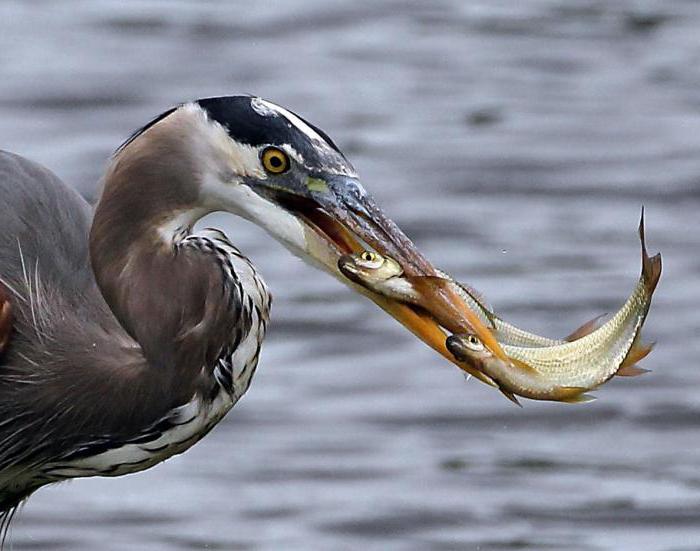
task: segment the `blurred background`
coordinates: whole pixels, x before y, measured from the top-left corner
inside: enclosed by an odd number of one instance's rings
[[[638,379],[615,379],[597,392],[598,402],[577,406],[526,401],[522,410],[438,357],[369,302],[293,258],[255,226],[220,214],[205,222],[219,226],[258,265],[275,295],[272,323],[256,379],[248,394],[213,432],[190,451],[144,473],[117,479],[86,479],[40,490],[23,510],[12,532],[13,550],[367,549],[396,550],[700,550],[700,223],[700,2],[679,0],[359,1],[302,0],[281,2],[179,1],[1,1],[0,6],[0,147],[42,162],[92,200],[108,157],[132,130],[175,103],[209,95],[253,93],[289,107],[327,131],[353,161],[369,190],[434,263],[481,290],[505,318],[546,335],[561,336],[591,317],[616,310],[632,290],[640,271],[637,227],[641,205],[646,207],[649,250],[664,252],[664,272],[644,334],[659,346],[643,365],[654,372]]]

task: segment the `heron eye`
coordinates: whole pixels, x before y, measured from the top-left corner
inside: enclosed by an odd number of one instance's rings
[[[266,171],[273,174],[280,174],[288,170],[290,165],[288,155],[283,151],[275,147],[268,147],[263,150],[261,157],[262,163]]]

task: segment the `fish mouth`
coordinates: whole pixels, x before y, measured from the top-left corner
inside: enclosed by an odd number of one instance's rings
[[[312,261],[357,292],[366,296],[449,361],[475,377],[492,386],[493,382],[488,376],[468,365],[457,362],[445,345],[448,333],[475,333],[496,356],[508,360],[492,333],[469,308],[462,298],[455,293],[432,265],[392,220],[378,207],[374,201],[353,178],[343,177],[341,182],[329,182],[326,191],[306,197],[284,192],[277,193],[273,200],[303,223],[306,229],[306,253]],[[406,274],[421,282],[417,289],[420,299],[417,303],[408,303],[388,297],[369,289],[343,274],[337,265],[343,255],[356,253],[371,249],[398,262]]]

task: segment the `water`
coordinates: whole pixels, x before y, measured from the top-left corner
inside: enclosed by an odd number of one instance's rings
[[[641,204],[646,206],[649,247],[664,252],[664,272],[645,332],[659,346],[644,365],[654,373],[634,380],[614,380],[598,392],[599,401],[583,406],[527,402],[521,410],[439,358],[371,304],[294,259],[253,226],[225,216],[214,218],[260,267],[276,296],[272,324],[256,379],[249,393],[213,433],[189,452],[147,472],[123,478],[82,480],[41,490],[24,509],[12,535],[15,550],[331,549],[432,550],[436,549],[700,550],[700,314],[700,223],[700,3],[689,1],[575,0],[386,2],[313,0],[256,4],[236,2],[24,2],[4,0],[0,6],[0,129],[1,146],[44,163],[91,198],[109,153],[136,127],[174,103],[191,98],[239,92],[260,94],[298,111],[330,133],[352,159],[368,188],[434,263],[482,290],[507,319],[555,337],[599,313],[615,311],[634,285],[640,265],[636,228]]]

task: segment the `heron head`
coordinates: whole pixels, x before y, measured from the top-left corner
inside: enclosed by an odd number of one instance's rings
[[[228,211],[243,217],[262,227],[296,255],[330,273],[359,292],[368,296],[448,359],[452,357],[445,347],[445,335],[430,311],[399,303],[360,286],[345,278],[338,268],[338,260],[342,255],[370,248],[398,262],[405,273],[412,276],[435,276],[437,271],[378,205],[361,183],[353,166],[329,137],[321,130],[285,108],[258,97],[232,96],[204,99],[181,106],[165,117],[171,119],[184,118],[176,129],[190,138],[190,149],[200,159],[198,203],[206,211]],[[460,298],[444,287],[425,285],[421,292],[426,295],[423,303],[442,312],[441,319],[455,319],[455,326],[446,328],[451,332],[476,332],[487,345],[494,344],[500,350],[490,331],[473,316]]]
[[[336,274],[338,254],[358,251],[360,240],[405,264],[409,273],[434,275],[432,267],[403,234],[382,212],[360,182],[355,169],[331,139],[324,132],[290,111],[258,97],[236,96],[199,100],[196,105],[204,111],[211,124],[225,129],[228,166],[219,171],[220,176],[205,183],[202,189],[208,200],[247,218],[266,229],[296,254]]]

